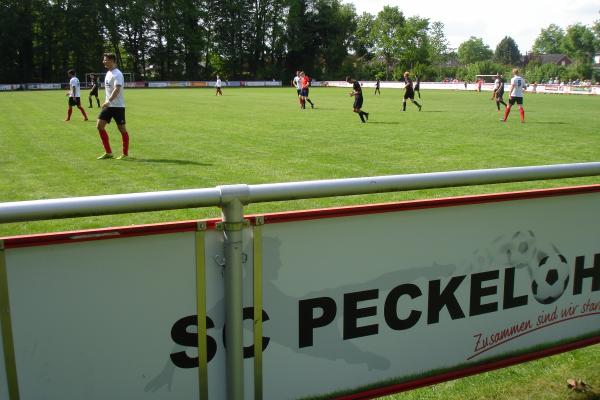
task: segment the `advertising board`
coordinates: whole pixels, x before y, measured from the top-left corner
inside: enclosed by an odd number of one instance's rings
[[[252,399],[256,383],[261,385],[264,399],[335,398],[365,398],[507,365],[600,342],[600,185],[585,187],[419,201],[267,215],[247,218],[255,224],[243,229],[244,398]],[[3,354],[14,353],[16,363],[5,360],[0,370],[0,380],[19,387],[20,398],[105,399],[116,393],[130,399],[225,398],[225,311],[223,233],[215,228],[216,221],[207,221],[208,230],[199,232],[194,222],[10,238],[3,238],[5,268],[0,279],[8,288],[4,302],[10,304],[10,319],[2,318]],[[261,348],[254,347],[257,324],[262,329]],[[205,316],[206,331],[198,333],[198,315]],[[7,378],[11,370],[19,377],[16,383]],[[4,340],[8,328],[12,334],[11,344]],[[262,301],[258,309],[253,301],[257,293]]]

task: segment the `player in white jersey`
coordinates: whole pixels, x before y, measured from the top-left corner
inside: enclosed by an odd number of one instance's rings
[[[128,159],[129,137],[126,127],[125,117],[124,86],[124,78],[116,63],[116,55],[112,53],[105,53],[103,57],[103,64],[108,70],[105,79],[105,91],[106,97],[105,101],[102,105],[102,109],[98,117],[97,124],[97,128],[106,152],[97,159],[109,159],[113,157],[108,135],[105,129],[106,125],[114,118],[118,128],[122,136],[123,150],[122,155],[116,159]]]
[[[292,86],[296,87],[298,99],[299,97],[300,106],[302,109],[302,101],[301,97],[302,87],[302,81],[300,75],[301,71],[296,71],[296,75],[291,82]]]
[[[516,68],[512,70],[513,77],[511,80],[511,84],[509,92],[509,103],[506,107],[503,119],[500,120],[505,123],[510,112],[511,107],[516,103],[518,104],[519,108],[521,123],[525,123],[524,119],[523,98],[524,92],[527,86],[525,80],[519,74],[519,69]]]
[[[216,85],[215,83],[216,91],[216,95],[218,95],[222,96],[223,94],[221,89],[222,85],[222,82],[219,75],[217,75],[216,78]]]
[[[67,72],[70,78],[69,85],[69,91],[67,94],[68,98],[69,96],[67,116],[65,121],[70,121],[72,113],[72,107],[75,106],[79,109],[84,117],[84,121],[89,120],[85,111],[81,106],[80,101],[80,82],[76,75],[74,70],[71,69]]]

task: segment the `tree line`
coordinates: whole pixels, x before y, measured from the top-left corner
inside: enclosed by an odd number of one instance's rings
[[[505,37],[493,52],[480,38],[473,37],[461,44],[457,50],[449,48],[442,23],[417,16],[408,17],[397,7],[386,6],[376,16],[366,12],[358,16],[354,6],[338,0],[86,0],[3,0],[0,6],[0,52],[6,61],[0,65],[0,83],[62,82],[67,70],[73,67],[80,74],[103,71],[101,60],[103,52],[114,52],[123,71],[133,73],[136,80],[208,80],[219,74],[230,80],[290,80],[297,69],[302,69],[315,78],[323,80],[339,80],[350,74],[359,79],[399,79],[404,71],[409,69],[429,80],[439,80],[449,76],[471,80],[478,73],[493,73],[521,62],[521,55],[513,38]],[[537,42],[537,51],[546,52],[557,50],[551,44],[560,39],[560,50],[577,59],[577,72],[583,79],[592,77],[591,59],[594,52],[600,50],[600,29],[598,21],[592,28],[577,24],[565,31],[555,25],[543,30]]]

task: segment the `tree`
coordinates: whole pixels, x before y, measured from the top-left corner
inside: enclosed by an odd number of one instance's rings
[[[467,41],[461,43],[458,49],[458,58],[460,62],[464,65],[474,63],[480,61],[486,61],[491,60],[493,55],[493,51],[485,44],[484,44],[482,39],[471,36]]]
[[[554,24],[550,24],[546,29],[542,29],[535,41],[532,48],[532,52],[539,54],[556,54],[561,53],[563,43],[565,36],[564,30],[558,26]]]
[[[407,20],[403,34],[404,36],[401,59],[405,64],[407,69],[413,69],[416,64],[424,64],[429,62],[428,58],[429,38],[428,34],[429,26],[429,20],[424,18],[416,17],[412,17]]]
[[[563,51],[570,57],[582,63],[591,63],[592,58],[596,50],[596,39],[592,30],[586,26],[579,24],[568,26],[562,45]]]
[[[313,65],[313,58],[314,50],[312,47],[312,39],[308,31],[301,28],[305,27],[308,16],[307,5],[307,0],[289,0],[289,5],[286,24],[286,44],[287,48],[286,67],[286,75],[291,77],[298,68],[311,69],[306,66]]]
[[[386,80],[389,80],[390,71],[394,63],[401,55],[404,44],[405,36],[405,28],[406,20],[402,12],[396,7],[384,6],[383,10],[379,12],[373,24],[373,28],[371,32],[374,48],[376,53],[384,58],[386,65]]]
[[[430,25],[428,34],[429,36],[429,61],[435,66],[441,66],[445,61],[449,51],[449,43],[445,36],[444,29],[444,23],[437,21]]]
[[[502,64],[509,65],[516,65],[520,63],[521,59],[521,55],[517,45],[514,40],[510,37],[506,36],[500,42],[497,46],[494,55],[494,61]]]
[[[356,16],[353,6],[346,5],[342,5],[339,0],[318,0],[315,5],[314,20],[313,26],[314,30],[313,35],[315,45],[317,53],[316,56],[317,69],[312,72],[319,74],[323,77],[334,77],[343,78],[338,74],[342,64],[348,53],[352,40],[352,33],[356,28],[355,20]]]
[[[364,60],[370,60],[373,56],[375,44],[374,43],[374,36],[372,33],[375,20],[374,15],[365,12],[357,18],[356,25],[356,29],[354,33],[354,38],[353,49],[358,57]]]

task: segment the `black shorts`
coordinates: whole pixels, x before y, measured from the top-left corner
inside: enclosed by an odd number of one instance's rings
[[[405,91],[404,97],[405,101],[406,99],[410,99],[414,100],[415,92],[411,90],[412,91]]]
[[[103,120],[110,123],[113,118],[118,125],[125,125],[125,107],[104,107],[101,111],[98,117],[99,120]]]
[[[72,98],[74,97],[69,97],[68,104],[70,107],[74,106],[78,106],[78,108],[81,104],[80,99],[80,97]]]
[[[297,89],[297,95],[300,96],[301,94],[301,89]]]
[[[512,97],[512,95],[509,99],[509,103],[511,106],[515,104],[515,101],[518,105],[522,105],[523,103],[523,97]]]
[[[355,100],[353,106],[354,109],[361,109],[363,104],[363,98],[362,96],[358,96],[354,98],[356,99]]]
[[[502,100],[504,93],[504,91],[497,91],[495,95],[496,99],[501,100]]]
[[[98,97],[98,88],[97,86],[92,88],[89,94],[89,96],[93,96]]]

